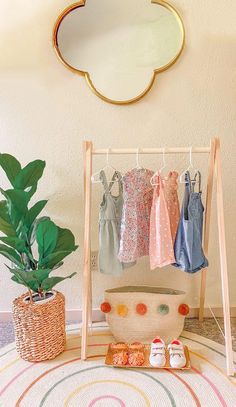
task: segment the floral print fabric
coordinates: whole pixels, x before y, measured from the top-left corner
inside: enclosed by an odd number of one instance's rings
[[[123,178],[123,185],[124,201],[121,224],[121,234],[120,247],[118,257],[121,262],[128,263],[137,260],[138,258],[149,254],[149,239],[150,219],[150,215],[152,203],[153,190],[150,181],[154,171],[142,168],[135,168],[128,172],[127,172]]]
[[[180,215],[178,198],[177,193],[177,179],[178,175],[177,172],[170,172],[167,178],[163,179],[159,173],[154,179],[155,187],[154,185],[153,200],[151,209],[150,224],[150,245],[149,249],[150,261],[150,265],[151,269],[155,269],[157,267],[162,267],[171,264],[175,261],[173,245],[175,240]]]
[[[163,180],[164,186],[165,200],[166,198],[167,207],[169,215],[171,233],[173,244],[174,244],[178,227],[180,216],[180,207],[179,203],[177,189],[178,191],[178,173],[175,171],[173,171],[169,173],[168,178]]]

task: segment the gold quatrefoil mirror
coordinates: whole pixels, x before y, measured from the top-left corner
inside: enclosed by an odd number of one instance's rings
[[[65,9],[58,18],[55,24],[53,32],[53,44],[60,61],[68,68],[77,74],[84,75],[90,87],[96,95],[108,102],[116,104],[127,104],[138,100],[150,90],[154,82],[156,75],[172,66],[181,54],[184,44],[184,27],[181,19],[175,8],[164,1],[150,0],[81,0]]]

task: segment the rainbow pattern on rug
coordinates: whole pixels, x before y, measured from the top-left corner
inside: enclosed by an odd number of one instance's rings
[[[89,359],[83,363],[80,358],[80,328],[75,325],[67,327],[67,344],[65,352],[53,360],[39,363],[32,363],[21,360],[17,354],[13,343],[0,350],[0,407],[120,407],[236,407],[236,379],[228,378],[225,373],[225,358],[223,346],[200,336],[184,331],[181,337],[183,342],[189,347],[192,367],[191,371],[185,371],[137,369],[122,369],[105,366],[104,361],[108,344],[115,340],[104,323],[96,323],[93,327],[89,337]]]

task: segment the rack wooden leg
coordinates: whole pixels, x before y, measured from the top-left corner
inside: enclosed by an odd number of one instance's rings
[[[208,257],[209,238],[210,226],[211,205],[212,201],[212,194],[213,186],[214,172],[215,160],[216,142],[215,138],[211,140],[211,148],[208,163],[208,176],[207,183],[206,200],[205,211],[204,234],[204,240],[203,247],[206,257]],[[204,315],[205,296],[206,288],[206,284],[207,268],[204,268],[201,272],[201,281],[200,294],[199,317],[199,321],[203,321]]]
[[[222,174],[221,164],[220,149],[220,142],[217,138],[216,151],[216,173],[217,195],[217,210],[218,228],[219,238],[220,260],[221,275],[222,295],[223,304],[224,320],[225,341],[227,373],[229,376],[234,374],[233,354],[232,345],[231,323],[230,316],[230,310],[229,291],[228,278],[227,261],[226,246],[225,229],[224,214],[223,197]]]
[[[91,271],[90,262],[91,246],[90,242],[91,238],[90,236],[91,230],[91,186],[92,164],[92,142],[86,140],[84,143],[84,203],[85,209],[84,213],[85,217],[84,228],[84,247],[83,270],[83,297],[82,320],[82,332],[81,355],[81,359],[85,360],[87,356],[88,327],[89,317],[91,305]]]
[[[91,280],[93,279],[90,279],[89,293],[89,297],[88,312],[88,324],[91,328],[92,326],[92,282]]]

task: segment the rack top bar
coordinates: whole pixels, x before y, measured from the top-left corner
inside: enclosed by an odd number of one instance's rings
[[[109,148],[109,155],[110,154],[116,154],[120,155],[125,154],[136,154],[137,152],[137,148],[129,148],[125,149],[119,148]],[[167,148],[166,146],[165,150],[165,154],[174,154],[189,153],[191,147],[185,147]],[[163,152],[163,148],[140,148],[139,150],[139,154],[162,154]],[[209,147],[193,147],[192,149],[192,153],[210,153],[211,148]],[[93,149],[92,152],[93,155],[103,155],[107,154],[108,150],[108,149]]]

